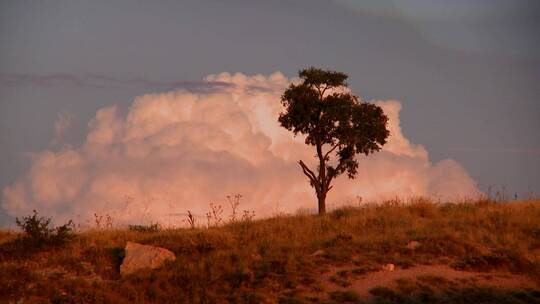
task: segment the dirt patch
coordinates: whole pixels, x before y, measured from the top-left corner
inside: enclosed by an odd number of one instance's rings
[[[407,269],[397,268],[393,271],[378,271],[355,275],[354,271],[355,267],[333,267],[321,277],[322,292],[341,291],[353,291],[360,296],[366,298],[371,297],[370,290],[377,287],[397,288],[399,280],[417,280],[424,281],[431,280],[435,286],[438,279],[451,283],[455,286],[484,286],[508,289],[534,289],[540,287],[530,278],[523,275],[512,274],[507,272],[477,272],[456,270],[445,265],[419,265]]]

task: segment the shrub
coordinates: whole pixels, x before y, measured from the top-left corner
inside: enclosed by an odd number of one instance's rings
[[[348,290],[346,291],[335,291],[329,292],[329,297],[333,300],[340,303],[355,303],[359,302],[360,298],[360,296],[353,290]]]
[[[73,227],[73,223],[71,220],[66,224],[56,227],[51,227],[51,218],[39,217],[37,211],[33,209],[33,215],[24,217],[22,219],[16,218],[16,223],[24,232],[23,240],[29,244],[39,247],[52,245],[53,246],[60,246],[74,238]]]
[[[159,227],[157,223],[153,224],[147,225],[129,225],[129,229],[130,231],[143,232],[157,232],[159,231]]]
[[[351,206],[346,206],[336,209],[330,213],[331,218],[336,220],[340,220],[339,219],[351,216],[358,208]]]

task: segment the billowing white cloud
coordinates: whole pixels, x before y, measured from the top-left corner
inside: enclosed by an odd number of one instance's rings
[[[314,167],[313,148],[305,145],[302,138],[296,137],[278,125],[277,118],[281,110],[280,95],[290,80],[280,74],[248,76],[241,74],[222,74],[206,76],[205,81],[232,84],[221,89],[206,92],[182,90],[165,93],[143,95],[135,99],[127,115],[123,118],[115,106],[100,109],[90,123],[86,141],[79,147],[65,146],[57,151],[47,150],[35,154],[30,170],[14,184],[3,190],[2,207],[12,216],[26,215],[35,209],[60,221],[71,219],[83,221],[95,213],[111,215],[116,222],[149,222],[154,221],[180,223],[178,216],[188,210],[202,217],[211,202],[227,205],[225,195],[237,193],[243,194],[240,208],[254,210],[258,216],[267,216],[278,212],[294,212],[297,208],[315,208],[315,195],[296,163],[301,158]],[[390,139],[382,151],[368,157],[361,157],[358,179],[350,180],[343,176],[336,180],[334,189],[329,192],[328,203],[332,207],[356,201],[358,196],[367,201],[396,197],[427,196],[447,200],[477,195],[478,191],[474,182],[457,162],[448,159],[432,166],[424,147],[410,143],[401,132],[399,117],[401,106],[400,101],[376,101],[389,117]]]
[[[57,114],[57,118],[54,123],[54,129],[55,133],[54,137],[50,143],[50,145],[54,145],[61,144],[65,137],[66,133],[71,125],[72,119],[72,115],[68,112],[61,112]]]

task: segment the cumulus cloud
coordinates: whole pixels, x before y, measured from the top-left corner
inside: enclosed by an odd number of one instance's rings
[[[68,112],[61,112],[57,114],[57,117],[54,123],[54,136],[50,144],[51,146],[57,145],[63,142],[65,136],[72,123],[73,116]]]
[[[226,204],[225,195],[238,193],[243,195],[241,208],[254,210],[258,216],[267,216],[279,212],[294,212],[298,208],[315,208],[315,195],[296,163],[300,158],[315,168],[314,149],[305,145],[302,137],[294,137],[278,125],[277,118],[281,109],[280,94],[290,81],[280,73],[265,76],[222,73],[205,77],[204,82],[229,84],[218,90],[204,92],[185,89],[164,93],[143,95],[136,98],[126,116],[121,116],[115,105],[100,109],[90,123],[86,141],[79,147],[67,145],[57,150],[45,150],[33,156],[31,169],[14,184],[3,189],[2,207],[12,216],[24,215],[35,209],[58,220],[73,219],[83,221],[95,213],[111,215],[118,223],[154,221],[180,223],[176,215],[189,211],[203,217],[211,202]],[[458,163],[452,160],[446,160],[434,165],[430,163],[427,152],[422,146],[413,144],[401,132],[399,116],[401,104],[398,100],[376,101],[389,117],[390,139],[381,152],[366,157],[361,155],[358,179],[350,180],[343,176],[336,180],[334,189],[329,193],[328,202],[331,207],[354,202],[360,195],[366,202],[396,197],[428,196],[443,200],[451,200],[479,194],[475,183]]]

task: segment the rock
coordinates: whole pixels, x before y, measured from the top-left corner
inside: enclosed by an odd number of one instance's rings
[[[80,262],[79,265],[82,271],[81,271],[83,275],[91,275],[95,274],[94,269],[91,263],[82,261],[84,262]]]
[[[414,250],[421,246],[421,243],[416,241],[411,241],[406,245],[406,249],[413,250]]]
[[[261,255],[257,253],[253,253],[252,255],[251,253],[251,257],[253,261],[260,261],[262,260],[262,256]]]
[[[314,257],[320,256],[323,256],[325,253],[325,251],[320,249],[318,250],[317,250],[313,253],[310,255]]]
[[[395,265],[393,264],[385,264],[387,265],[383,265],[382,268],[383,271],[394,271],[395,269]]]
[[[148,269],[146,268],[155,269],[160,267],[167,261],[172,261],[176,260],[176,256],[170,251],[164,248],[147,245],[144,245],[132,242],[127,242],[125,249],[125,257],[120,267],[120,273],[122,276],[130,274],[141,269]]]

